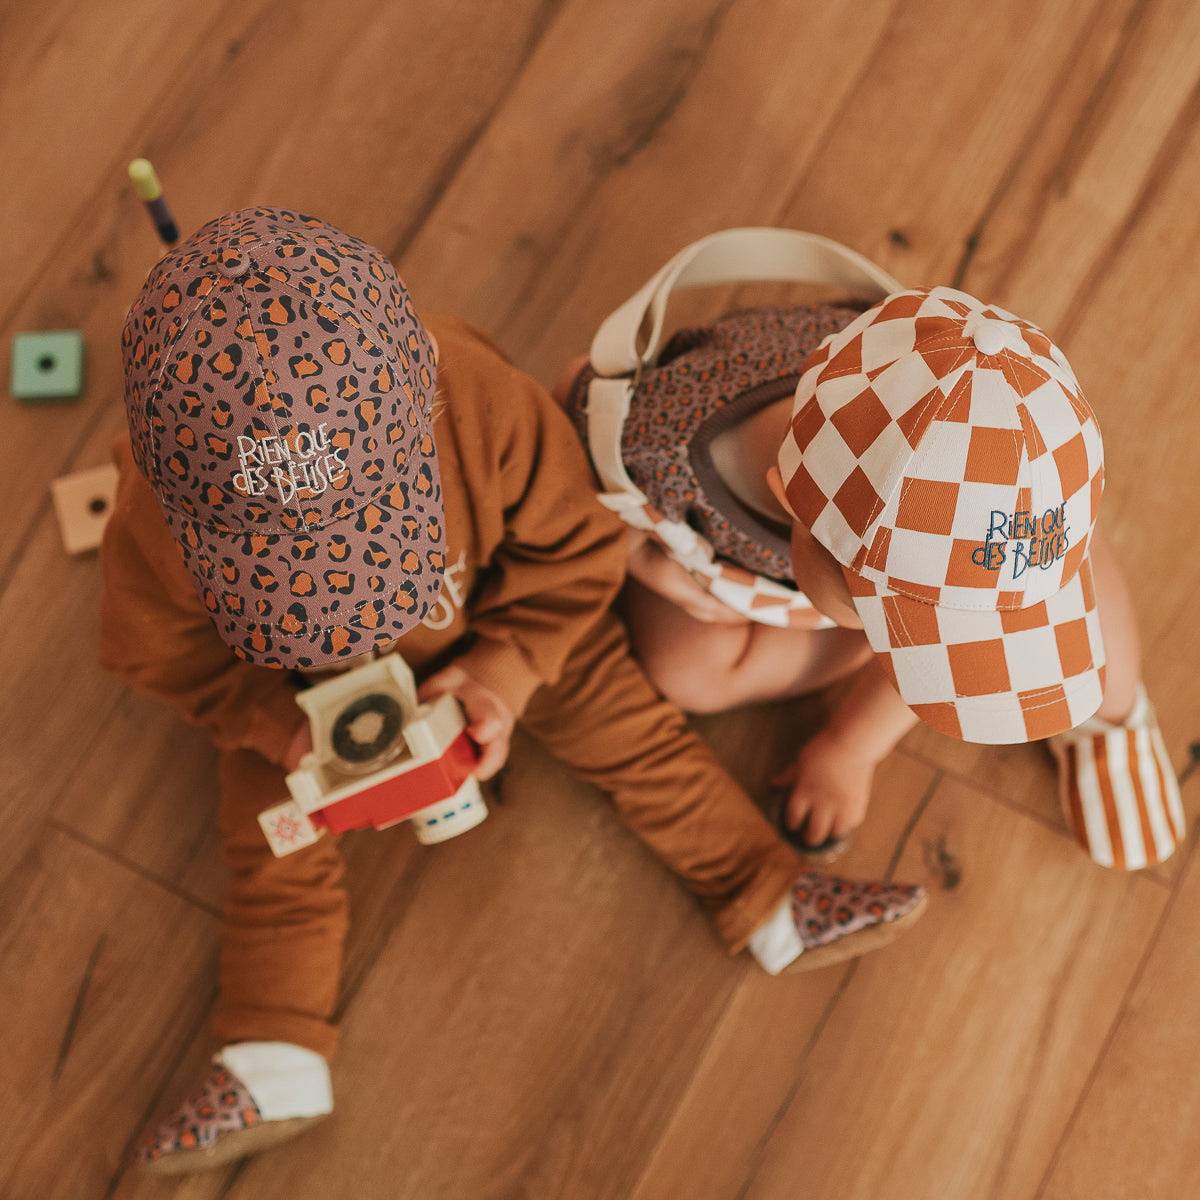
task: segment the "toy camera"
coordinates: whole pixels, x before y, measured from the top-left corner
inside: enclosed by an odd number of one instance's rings
[[[259,814],[259,821],[277,857],[312,843],[327,830],[334,833],[365,827],[381,829],[405,820],[412,820],[418,840],[427,844],[445,841],[483,822],[488,811],[473,773],[479,752],[467,734],[461,708],[450,694],[419,706],[411,670],[396,653],[367,662],[297,694],[297,702],[309,716],[314,749],[286,779],[292,799]]]

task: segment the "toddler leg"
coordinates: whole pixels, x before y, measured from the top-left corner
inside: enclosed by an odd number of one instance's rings
[[[1117,724],[1122,722],[1134,706],[1141,677],[1140,644],[1132,602],[1121,570],[1104,540],[1097,534],[1093,539],[1090,555],[1092,563],[1097,604],[1106,656],[1104,698],[1096,716],[1107,722]]]
[[[815,691],[858,671],[858,680],[827,726],[800,748],[792,765],[772,782],[789,789],[784,823],[798,845],[829,850],[820,857],[833,857],[845,838],[865,817],[875,765],[917,720],[876,667],[865,635],[855,629],[785,630],[748,622],[739,625],[698,622],[668,600],[633,580],[629,581],[630,617],[636,651],[652,680],[664,694],[688,711],[711,712],[749,702],[790,697]]]
[[[222,795],[219,819],[223,852],[231,872],[222,943],[222,1000],[214,1028],[223,1043],[250,1041],[283,1041],[303,1046],[328,1059],[335,1050],[337,1033],[330,1020],[339,990],[342,949],[348,922],[348,903],[342,884],[343,864],[334,839],[328,836],[289,856],[275,859],[257,822],[257,813],[288,794],[282,769],[249,751],[225,752],[219,761]]]
[[[631,579],[627,582],[631,633],[637,656],[659,691],[689,712],[714,712],[748,703],[798,696],[816,691],[855,672],[871,658],[871,651],[861,631],[841,628],[814,630],[776,628],[749,621],[736,624],[698,621],[656,592]]]
[[[719,937],[733,951],[740,949],[785,896],[802,869],[795,854],[779,840],[763,814],[719,765],[676,706],[660,698],[630,654],[623,627],[615,617],[605,616],[595,631],[574,651],[559,682],[535,692],[521,723],[557,756],[609,794],[621,818],[695,894],[711,916]]]
[[[287,793],[282,769],[251,752],[223,752],[220,762],[221,800],[219,818],[223,852],[231,873],[224,921],[221,964],[222,994],[214,1028],[222,1046],[200,1086],[136,1151],[138,1166],[155,1173],[174,1174],[214,1168],[295,1137],[333,1109],[329,1064],[338,1036],[330,1018],[337,998],[348,905],[341,883],[343,861],[329,836],[290,856],[275,859],[258,824],[256,814]]]
[[[926,897],[920,888],[858,883],[802,872],[796,854],[779,840],[768,821],[690,729],[676,706],[660,698],[630,655],[622,627],[609,616],[572,656],[559,683],[536,693],[523,719],[524,725],[585,779],[608,791],[621,817],[702,902],[723,942],[734,952],[746,945],[769,972],[823,967],[889,942],[920,915]]]

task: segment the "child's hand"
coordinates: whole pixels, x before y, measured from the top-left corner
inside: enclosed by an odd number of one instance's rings
[[[707,623],[742,625],[748,623],[749,618],[726,605],[696,581],[686,569],[669,557],[649,535],[640,530],[628,530],[627,535],[627,573],[644,586],[676,604],[695,620]]]
[[[452,694],[462,706],[466,716],[468,733],[481,749],[481,756],[474,772],[479,780],[488,780],[502,767],[507,759],[515,718],[504,702],[494,693],[470,677],[459,667],[452,665],[427,678],[418,689],[418,700],[422,703],[434,700],[444,694]]]
[[[578,376],[588,364],[589,360],[588,355],[579,355],[572,359],[561,372],[551,391],[551,395],[560,406],[565,406],[573,386]]]
[[[791,787],[784,820],[790,830],[803,830],[803,841],[815,847],[831,837],[844,838],[862,823],[868,806],[875,763],[857,746],[846,746],[828,728],[820,731],[801,749],[793,763],[771,780],[772,785]]]

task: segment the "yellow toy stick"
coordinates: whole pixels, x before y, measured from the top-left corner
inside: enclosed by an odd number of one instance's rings
[[[179,240],[179,232],[175,220],[162,195],[162,188],[152,164],[146,158],[138,158],[129,163],[128,172],[139,197],[144,203],[161,238],[169,247]]]

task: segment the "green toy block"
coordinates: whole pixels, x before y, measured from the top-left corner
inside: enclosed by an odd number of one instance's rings
[[[23,402],[79,397],[82,387],[84,342],[79,330],[55,331],[17,334],[13,337],[10,381],[12,395]]]

